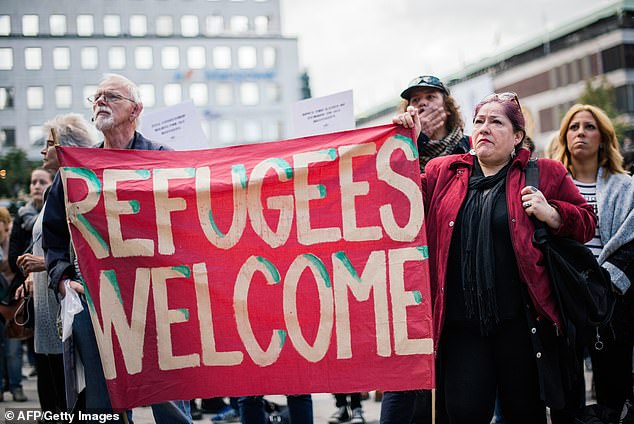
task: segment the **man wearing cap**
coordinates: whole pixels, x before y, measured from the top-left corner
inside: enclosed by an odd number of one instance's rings
[[[468,152],[470,148],[469,137],[463,134],[464,124],[457,103],[443,83],[435,76],[426,75],[414,78],[401,94],[403,100],[399,107],[400,113],[393,119],[393,123],[412,129],[414,125],[412,114],[418,109],[421,125],[421,132],[417,140],[421,170],[422,173],[428,161],[436,157],[452,154],[459,154]]]
[[[469,137],[464,134],[464,124],[457,103],[443,83],[435,76],[426,75],[414,78],[401,94],[403,100],[399,106],[400,113],[393,118],[393,123],[408,128],[414,128],[413,114],[417,111],[420,119],[421,131],[417,140],[421,173],[424,172],[427,162],[436,157],[454,154],[463,154],[470,150]],[[397,392],[385,392],[382,401],[380,424],[407,424],[414,423],[431,424],[431,390],[413,390]]]

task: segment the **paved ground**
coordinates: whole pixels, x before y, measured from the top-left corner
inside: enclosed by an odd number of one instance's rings
[[[4,402],[0,403],[0,424],[6,423],[5,414],[12,408],[22,408],[26,409],[39,410],[39,404],[37,396],[36,377],[29,377],[23,381],[24,392],[29,399],[27,402],[19,403],[13,401],[10,393],[4,392]],[[315,418],[314,424],[327,424],[327,419],[335,411],[334,398],[331,394],[313,394],[313,409]],[[380,413],[380,402],[374,402],[374,393],[370,393],[370,398],[362,403],[367,424],[378,424]],[[143,408],[138,408],[134,410],[134,422],[137,424],[150,424],[154,423],[150,407]],[[267,399],[280,404],[285,404],[286,400],[285,396],[267,396]],[[590,387],[591,383],[591,373],[586,370],[586,387]],[[203,423],[210,423],[211,414],[204,414],[203,420],[196,422]],[[28,375],[31,370],[28,366],[23,369],[23,374]],[[20,424],[25,423],[36,423],[35,419],[28,421],[20,421]],[[588,391],[588,402],[593,403],[590,391]]]
[[[0,423],[5,423],[5,413],[11,408],[26,408],[35,410],[39,410],[39,404],[37,394],[36,377],[29,377],[23,381],[23,388],[26,395],[29,399],[27,402],[19,403],[12,401],[12,395],[8,392],[4,392],[4,402],[0,403]],[[313,409],[315,418],[314,424],[326,424],[328,418],[335,410],[335,406],[334,397],[330,394],[313,394]],[[367,424],[378,424],[380,412],[380,402],[374,402],[374,393],[371,393],[370,399],[363,401],[362,405],[363,407]],[[134,424],[149,424],[154,423],[151,410],[152,409],[148,407],[134,409]],[[286,400],[285,396],[267,396],[267,399],[280,404],[286,404]],[[203,420],[195,422],[204,423],[210,423],[211,414],[204,414]],[[26,375],[32,370],[28,366],[23,369],[23,374]],[[20,423],[36,423],[35,419],[28,421],[20,421]]]

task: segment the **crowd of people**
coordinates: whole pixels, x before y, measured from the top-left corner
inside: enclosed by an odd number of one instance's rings
[[[611,324],[599,329],[602,346],[589,344],[578,354],[590,357],[597,403],[617,415],[633,400],[632,361],[634,337],[634,247],[634,179],[627,173],[612,122],[598,106],[575,104],[562,119],[560,130],[549,151],[551,157],[538,159],[539,188],[527,185],[525,171],[531,156],[520,98],[514,93],[493,93],[474,106],[472,134],[464,134],[464,119],[447,86],[435,76],[417,76],[405,89],[393,124],[413,129],[417,136],[429,255],[437,393],[434,402],[430,391],[422,390],[383,393],[380,422],[386,424],[432,423],[433,411],[438,423],[490,423],[494,416],[499,422],[532,424],[547,423],[547,406],[553,424],[571,423],[584,412],[586,389],[583,384],[570,388],[565,405],[553,405],[545,394],[541,369],[547,358],[536,352],[532,336],[536,333],[545,346],[562,335],[561,315],[539,249],[532,244],[533,220],[541,221],[553,236],[570,238],[589,245],[599,264],[609,271],[617,301]],[[136,131],[143,107],[136,84],[119,74],[106,74],[91,98],[93,123],[104,140],[98,144],[87,121],[79,114],[60,115],[42,124],[46,142],[42,151],[43,165],[31,173],[30,201],[12,218],[6,210],[0,208],[0,270],[6,299],[32,296],[34,319],[33,352],[38,379],[38,395],[42,410],[112,410],[87,305],[84,286],[69,232],[55,145],[138,150],[171,150]],[[211,421],[265,424],[271,409],[262,395],[237,398],[202,400],[201,409],[217,411]],[[15,402],[27,401],[21,386],[23,341],[4,337],[0,330],[2,353],[0,371]],[[151,405],[156,423],[189,423],[202,416],[195,400],[175,400]],[[333,395],[333,414],[328,423],[365,424],[360,393]],[[71,338],[62,342],[59,335],[59,302],[71,290],[77,293],[85,309],[74,317]],[[288,419],[294,423],[313,423],[311,395],[288,396]],[[85,388],[65,380],[64,360],[85,364]],[[130,410],[121,422],[133,420]]]

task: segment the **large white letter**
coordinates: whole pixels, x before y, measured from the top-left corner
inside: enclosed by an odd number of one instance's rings
[[[226,234],[222,232],[215,221],[211,201],[211,172],[209,167],[196,168],[196,190],[198,215],[201,226],[206,237],[213,245],[222,249],[228,249],[234,246],[240,239],[243,233],[246,223],[247,211],[246,207],[247,201],[247,183],[246,171],[243,165],[233,165],[232,170],[233,206],[233,212],[231,225]],[[225,204],[218,204],[215,210],[224,212],[228,209]]]
[[[243,343],[254,363],[262,367],[273,364],[279,356],[286,338],[286,331],[279,329],[273,329],[271,338],[267,350],[262,350],[254,335],[248,314],[248,295],[250,284],[254,274],[257,272],[263,273],[268,285],[279,284],[280,280],[279,273],[273,264],[264,258],[260,257],[250,256],[240,269],[237,277],[234,289],[234,311],[236,318],[238,332]]]
[[[206,265],[202,263],[193,264],[194,281],[195,285],[202,347],[202,356],[204,365],[211,366],[219,365],[222,366],[228,366],[240,364],[243,359],[243,353],[239,351],[219,352],[216,349],[215,336],[210,299],[209,286]]]
[[[120,181],[135,181],[146,180],[150,178],[150,173],[146,170],[129,170],[107,169],[103,171],[104,187],[104,198],[108,230],[113,257],[148,256],[154,256],[154,243],[153,239],[149,239],[133,238],[124,240],[122,234],[119,216],[126,214],[135,214],[139,212],[140,206],[138,200],[131,200],[119,201],[117,194],[117,183]]]
[[[409,220],[403,227],[399,226],[395,219],[391,205],[382,205],[380,208],[380,214],[383,226],[386,232],[392,240],[406,242],[413,241],[419,233],[423,224],[423,217],[424,213],[421,189],[417,183],[411,179],[395,172],[391,167],[391,157],[393,152],[397,149],[401,149],[404,153],[407,159],[411,161],[418,158],[418,153],[410,138],[397,135],[387,140],[381,147],[377,155],[377,166],[378,178],[404,194],[408,200],[410,205],[410,213]],[[417,159],[416,163],[418,167]]]
[[[186,266],[177,266],[173,267],[167,267],[155,268],[151,269],[152,277],[153,299],[154,299],[156,323],[159,368],[162,370],[170,370],[200,366],[200,359],[198,354],[194,353],[186,355],[178,356],[173,356],[171,333],[170,328],[172,324],[177,323],[185,322],[189,320],[189,309],[179,309],[173,310],[168,308],[167,284],[167,280],[177,278],[190,277],[190,269]]]
[[[368,156],[376,153],[376,143],[365,143],[356,145],[339,147],[340,162],[339,167],[343,222],[343,238],[347,241],[356,241],[379,240],[382,236],[382,231],[380,226],[357,227],[356,211],[355,197],[362,196],[369,194],[369,183],[366,181],[353,181],[353,158],[360,156]]]
[[[308,184],[309,165],[312,163],[327,162],[333,162],[337,157],[335,148],[321,151],[297,153],[293,158],[295,168],[294,187],[296,204],[297,226],[297,236],[299,244],[308,245],[337,241],[341,239],[341,230],[336,227],[311,229],[310,207],[310,201],[316,199],[322,199],[326,197],[326,189],[324,185],[320,184]]]
[[[86,219],[83,215],[90,211],[98,204],[102,189],[102,185],[95,173],[89,169],[79,168],[64,167],[60,170],[63,184],[66,188],[69,179],[80,179],[84,181],[87,187],[87,193],[85,198],[79,201],[71,202],[68,196],[68,189],[64,188],[64,195],[68,219],[70,223],[78,229],[98,259],[103,259],[109,255],[109,248],[102,236]]]
[[[156,213],[156,220],[158,236],[158,253],[168,255],[174,254],[175,250],[171,225],[171,212],[185,210],[187,206],[185,199],[181,197],[169,197],[169,179],[185,179],[194,177],[194,168],[170,168],[168,169],[155,169],[153,172],[153,185]]]
[[[415,305],[419,305],[422,301],[421,294],[419,291],[406,291],[404,280],[404,267],[406,262],[411,261],[424,261],[426,257],[422,250],[415,247],[390,250],[388,254],[389,262],[390,294],[391,292],[394,335],[395,353],[399,355],[432,354],[433,348],[433,342],[431,338],[419,339],[410,339],[408,334],[407,323],[407,307]]]
[[[150,271],[146,268],[137,268],[136,273],[131,319],[127,320],[119,285],[114,270],[105,270],[100,273],[99,297],[100,301],[101,318],[103,322],[103,329],[101,328],[91,299],[87,296],[89,300],[89,310],[92,316],[91,320],[101,355],[101,361],[106,379],[114,379],[117,375],[115,364],[112,336],[113,326],[118,339],[128,374],[136,374],[142,371],[142,366],[147,310],[150,282]],[[86,364],[86,366],[93,366],[93,364]]]
[[[272,230],[267,223],[263,213],[261,194],[263,181],[269,169],[273,170],[277,175],[281,182],[289,181],[293,176],[293,171],[290,165],[285,161],[281,159],[268,159],[261,162],[255,166],[249,179],[248,190],[248,211],[252,226],[255,232],[269,245],[274,248],[283,245],[288,239],[292,225],[293,217],[293,199],[292,195],[286,195],[272,196],[267,199],[267,208],[280,211],[276,229],[276,231]]]
[[[319,258],[311,254],[298,255],[290,266],[284,281],[284,291],[283,300],[284,314],[289,336],[298,353],[311,362],[318,362],[325,356],[330,345],[334,315],[333,298],[330,278],[324,265]],[[308,343],[304,337],[299,323],[297,309],[297,292],[300,279],[306,268],[311,269],[318,292],[320,307],[319,325],[313,346]]]
[[[344,359],[352,357],[348,295],[348,289],[352,294],[357,301],[367,301],[371,292],[373,292],[374,302],[374,316],[375,320],[377,353],[380,356],[387,357],[391,355],[391,349],[387,291],[387,279],[386,256],[384,251],[372,251],[360,277],[344,252],[337,252],[332,255],[334,288],[336,315],[337,359]],[[367,320],[369,317],[356,317],[357,320]]]

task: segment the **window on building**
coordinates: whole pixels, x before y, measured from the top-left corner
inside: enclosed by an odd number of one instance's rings
[[[0,146],[5,147],[15,147],[16,143],[15,128],[11,127],[2,127],[0,130]]]
[[[123,47],[112,47],[108,49],[108,53],[109,69],[124,69],[126,65],[125,48]]]
[[[65,35],[67,30],[66,17],[65,15],[61,15],[53,14],[55,15],[50,15],[49,20],[49,29],[50,35],[55,36],[61,36]]]
[[[255,33],[260,34],[266,34],[269,30],[269,17],[265,16],[256,16],[254,19],[254,29]]]
[[[268,68],[274,68],[276,65],[277,57],[276,52],[276,48],[274,47],[264,47],[262,50],[262,63],[263,67]]]
[[[55,99],[56,107],[60,109],[66,109],[72,107],[72,87],[66,85],[60,86],[55,87]]]
[[[24,48],[25,60],[25,68],[28,70],[38,70],[42,68],[42,48],[37,47]]]
[[[248,120],[243,122],[243,133],[244,141],[251,143],[263,140],[262,139],[262,127],[259,121],[252,120]]]
[[[82,92],[82,96],[84,103],[84,107],[89,108],[87,109],[92,109],[92,105],[87,99],[87,98],[95,95],[97,89],[97,85],[86,85],[85,87],[84,85]]]
[[[187,48],[187,61],[189,69],[201,69],[205,67],[206,59],[206,51],[204,47],[200,46],[193,46]]]
[[[583,56],[580,60],[581,78],[582,80],[586,80],[590,78],[591,76],[591,66],[590,57],[588,56]]]
[[[0,36],[7,36],[11,34],[11,23],[10,16],[8,15],[0,15]]]
[[[37,36],[39,32],[39,15],[22,15],[22,32],[23,36]]]
[[[105,36],[119,36],[121,33],[121,19],[119,15],[104,15],[104,27],[103,31]]]
[[[53,65],[54,69],[59,70],[66,70],[70,68],[70,49],[67,47],[57,47],[52,50],[53,61]]]
[[[228,144],[235,143],[237,137],[236,124],[233,120],[222,119],[218,121],[217,129],[218,127],[218,141],[222,144]]]
[[[96,69],[98,66],[98,51],[97,47],[83,47],[80,51],[80,55],[81,65],[82,69]]]
[[[277,82],[273,81],[267,81],[263,83],[263,97],[265,102],[270,103],[279,103],[281,99],[281,91],[280,86]]]
[[[11,48],[0,48],[0,70],[9,70],[13,69],[13,49]]]
[[[240,85],[240,98],[241,104],[249,106],[257,105],[259,102],[259,93],[258,86],[256,82],[241,82]]]
[[[156,34],[159,36],[173,36],[173,20],[172,16],[162,15],[164,16],[158,16],[156,20]]]
[[[182,88],[180,84],[166,84],[163,91],[164,93],[164,104],[167,106],[178,104],[182,101]]]
[[[220,69],[226,69],[231,67],[231,48],[224,46],[220,46],[213,49],[213,64],[215,68]]]
[[[238,66],[243,69],[251,69],[256,67],[257,63],[257,54],[255,46],[242,46],[237,49],[238,61]]]
[[[140,94],[141,100],[145,107],[154,107],[155,103],[155,90],[154,85],[150,84],[139,84],[138,86]]]
[[[221,106],[228,106],[234,103],[233,96],[233,87],[232,83],[228,82],[218,82],[215,87],[215,101],[216,105]]]
[[[197,106],[204,106],[209,103],[208,92],[208,88],[206,83],[192,83],[189,88],[189,96],[193,102]]]
[[[14,107],[14,89],[11,87],[0,87],[0,110],[11,109]]]
[[[136,47],[134,52],[135,60],[135,65],[137,69],[151,69],[153,65],[153,61],[152,48],[148,46],[142,46],[140,47]]]
[[[231,32],[239,34],[240,33],[246,33],[248,30],[248,17],[244,16],[237,15],[230,18],[230,28]]]
[[[141,37],[147,35],[147,17],[144,15],[131,15],[130,18],[130,30],[129,28],[130,35],[135,36]]]
[[[44,94],[43,87],[39,86],[30,86],[32,87],[27,87],[26,92],[26,100],[28,109],[42,109],[44,102]]]
[[[211,15],[206,17],[206,35],[215,35],[223,33],[224,29],[224,21],[223,16],[217,15]]]
[[[30,146],[34,146],[43,147],[44,143],[44,137],[42,131],[42,127],[39,125],[28,126],[28,137]]]
[[[180,65],[179,51],[178,47],[168,46],[170,47],[163,47],[161,51],[161,62],[163,69],[177,69]]]
[[[199,35],[199,26],[198,17],[194,15],[185,15],[181,17],[181,32],[182,36],[187,37],[194,37]]]
[[[77,15],[77,35],[82,36],[92,36],[94,32],[94,17],[91,15]]]

